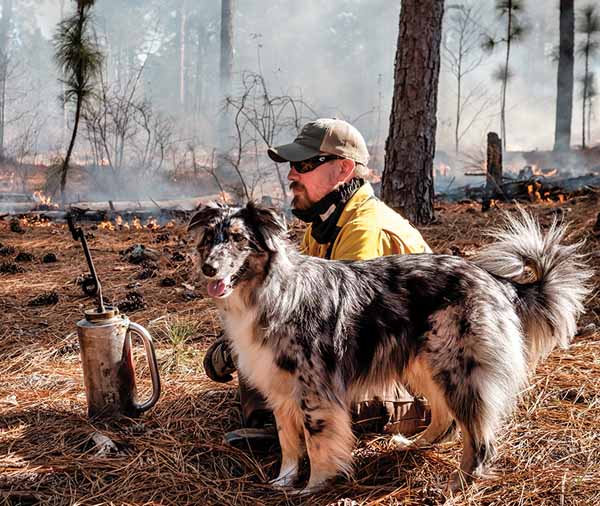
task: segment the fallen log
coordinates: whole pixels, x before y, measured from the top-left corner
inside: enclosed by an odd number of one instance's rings
[[[481,201],[491,198],[502,200],[533,200],[547,198],[558,200],[562,194],[564,199],[574,192],[583,191],[600,188],[600,174],[589,174],[584,176],[563,178],[556,176],[547,178],[539,176],[527,179],[515,180],[505,178],[492,198],[487,187],[477,186],[473,187],[469,185],[457,188],[450,192],[437,194],[437,197],[444,200],[457,201],[467,199]]]

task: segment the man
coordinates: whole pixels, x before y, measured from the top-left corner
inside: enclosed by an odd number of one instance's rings
[[[369,154],[363,136],[349,123],[336,119],[319,119],[305,125],[296,139],[290,144],[269,148],[267,155],[277,163],[290,163],[288,178],[293,196],[291,213],[308,224],[302,243],[302,251],[310,255],[331,260],[363,260],[385,255],[431,252],[420,233],[398,214],[375,197],[372,186],[363,179],[368,173]],[[392,392],[372,392],[356,405],[356,419],[363,424],[371,421],[390,432],[414,433],[424,426],[424,409],[403,387],[399,386]],[[229,433],[225,439],[232,443],[265,436],[268,432],[261,430],[269,421],[270,413],[262,397],[240,378],[240,400],[244,429]],[[216,381],[230,381],[235,367],[225,340],[219,340],[208,349],[204,364],[207,375]]]

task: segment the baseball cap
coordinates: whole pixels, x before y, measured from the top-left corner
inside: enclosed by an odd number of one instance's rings
[[[330,154],[353,160],[357,163],[367,166],[369,159],[369,155],[364,138],[357,129],[345,121],[333,118],[321,118],[304,125],[299,134],[292,143],[268,148],[268,156],[276,162],[296,162],[305,160],[321,154]]]

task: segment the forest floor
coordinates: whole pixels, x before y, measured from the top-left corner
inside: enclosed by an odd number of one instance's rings
[[[109,423],[88,420],[76,331],[83,309],[94,307],[94,301],[83,293],[76,279],[87,271],[80,244],[75,242],[64,224],[23,224],[23,233],[12,232],[8,220],[0,221],[0,270],[10,271],[0,274],[0,475],[0,505],[118,505],[344,505],[449,504],[516,505],[600,505],[600,335],[588,325],[600,323],[600,237],[593,230],[600,203],[599,192],[589,192],[561,203],[544,202],[526,205],[546,227],[556,215],[572,223],[565,241],[587,240],[585,247],[595,268],[594,289],[579,327],[587,330],[577,337],[569,350],[556,350],[539,368],[500,435],[494,476],[480,481],[451,500],[444,490],[446,479],[460,462],[460,441],[420,450],[400,451],[390,448],[387,437],[376,434],[360,435],[355,454],[355,474],[351,481],[340,479],[322,494],[301,498],[289,497],[266,484],[277,472],[279,452],[254,453],[224,446],[223,433],[239,426],[236,382],[216,385],[205,376],[202,366],[203,353],[221,329],[214,305],[195,288],[187,258],[183,225],[155,230],[110,230],[84,225],[107,299],[124,302],[132,290],[144,298],[129,296],[129,319],[147,327],[155,338],[163,388],[159,403],[140,418]],[[437,203],[437,221],[421,230],[435,252],[469,255],[487,241],[484,232],[500,222],[501,214],[497,207],[483,213],[477,203]],[[153,271],[128,262],[120,252],[137,243],[156,249],[162,254]],[[147,395],[150,380],[137,344],[139,397]],[[91,438],[97,431],[108,436],[117,447],[105,452]],[[13,262],[18,253],[32,253],[33,261]],[[42,258],[49,253],[57,255],[56,263],[43,263]],[[12,264],[22,268],[22,272],[10,272]],[[167,276],[174,286],[164,286]],[[514,206],[499,204],[505,210]]]

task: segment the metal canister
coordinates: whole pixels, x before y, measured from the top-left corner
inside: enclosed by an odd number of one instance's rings
[[[160,395],[160,381],[157,362],[151,335],[144,327],[132,322],[115,308],[105,306],[102,311],[98,309],[85,310],[85,318],[77,324],[89,417],[115,417],[122,416],[135,417],[146,411],[155,405]],[[137,400],[135,369],[132,354],[131,334],[138,335],[142,339],[147,357],[152,383],[152,394],[148,400],[141,402]]]

